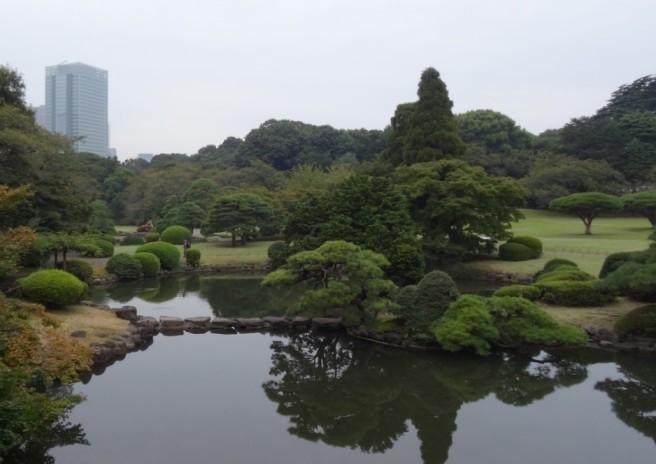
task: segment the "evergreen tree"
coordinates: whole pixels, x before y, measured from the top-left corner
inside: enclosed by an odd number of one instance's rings
[[[418,89],[418,101],[399,105],[391,122],[391,129],[389,137],[389,147],[383,154],[384,158],[396,166],[403,164],[408,165],[419,162],[433,161],[448,158],[459,158],[465,153],[465,145],[459,134],[456,120],[452,112],[453,103],[449,98],[446,86],[440,78],[439,72],[433,68],[427,68],[422,74]]]

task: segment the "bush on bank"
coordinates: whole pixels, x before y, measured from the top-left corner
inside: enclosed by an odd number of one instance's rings
[[[138,247],[136,251],[137,253],[142,252],[148,252],[154,254],[159,258],[162,269],[171,270],[175,269],[178,265],[181,257],[181,253],[176,246],[169,243],[159,241],[161,242],[155,242],[147,243]]]
[[[34,302],[40,303],[48,307],[60,307],[75,303],[80,300],[88,286],[72,274],[62,270],[54,269],[36,271],[35,272],[20,280],[20,284],[23,296]]]

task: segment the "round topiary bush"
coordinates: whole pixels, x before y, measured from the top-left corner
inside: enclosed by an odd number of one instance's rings
[[[170,270],[174,269],[178,266],[181,256],[181,254],[177,247],[169,243],[168,242],[157,242],[147,243],[138,247],[136,252],[149,252],[154,254],[159,258],[162,269]]]
[[[650,304],[635,309],[617,320],[614,327],[617,334],[621,339],[628,339],[636,337],[656,338],[656,304]]]
[[[32,301],[51,307],[59,307],[75,303],[80,300],[88,286],[72,274],[58,269],[50,269],[35,272],[24,278],[20,282],[23,296]]]
[[[539,282],[535,284],[543,291],[542,300],[548,303],[566,306],[603,306],[613,301],[616,295],[612,290],[599,286],[596,281],[549,281],[547,282]]]
[[[570,268],[572,266],[562,265],[549,272],[544,273],[539,276],[536,281],[538,282],[561,281],[587,281],[596,280],[595,277],[577,268]]]
[[[413,310],[415,303],[416,297],[417,285],[410,285],[403,287],[396,293],[394,301],[400,306],[395,312],[400,315],[409,314]]]
[[[533,251],[528,247],[520,243],[507,242],[499,246],[499,256],[501,260],[508,261],[523,261],[533,259]]]
[[[610,254],[606,257],[602,266],[599,274],[599,278],[602,279],[608,276],[612,272],[618,269],[622,265],[628,262],[633,261],[636,256],[636,252],[618,252]]]
[[[541,273],[549,272],[560,266],[565,265],[572,266],[578,269],[578,265],[574,262],[570,260],[561,258],[555,258],[548,261],[543,267]]]
[[[125,246],[136,245],[140,245],[144,243],[145,243],[144,238],[142,235],[136,234],[129,234],[125,236],[121,242],[121,245]]]
[[[531,301],[536,301],[540,298],[542,294],[542,290],[538,287],[533,285],[509,285],[502,287],[498,289],[494,292],[493,296],[502,297],[500,296],[519,297],[524,298]]]
[[[192,232],[186,227],[178,225],[171,225],[164,230],[161,235],[161,240],[165,242],[178,245],[182,245],[185,241],[190,241],[192,236]]]
[[[87,262],[82,260],[67,260],[66,265],[65,271],[72,274],[82,281],[85,281],[91,277],[93,273],[93,269],[91,265]],[[58,269],[63,269],[63,263],[59,262],[57,266]]]
[[[286,260],[290,253],[289,246],[286,242],[282,241],[276,241],[269,246],[267,250],[267,254],[272,263],[273,268],[277,268],[284,264],[285,264]]]
[[[186,250],[185,257],[186,263],[189,267],[196,268],[200,266],[201,253],[199,249],[194,248],[190,248]]]
[[[144,277],[153,277],[158,275],[161,267],[160,261],[158,257],[154,254],[149,252],[138,252],[133,256],[136,260],[140,262],[142,272]]]
[[[540,239],[530,236],[516,236],[508,240],[508,243],[518,243],[523,245],[531,249],[532,253],[532,258],[536,259],[542,256],[543,250],[543,245]]]
[[[108,260],[106,267],[107,272],[115,275],[120,279],[136,279],[141,277],[142,271],[141,262],[133,257],[125,253],[119,253]]]
[[[618,292],[619,294],[631,297],[639,301],[650,302],[656,302],[656,263],[643,264],[635,262],[629,262],[623,264],[617,269],[609,274],[606,278],[601,281],[604,286]]]
[[[154,232],[149,232],[145,233],[144,238],[144,242],[149,243],[156,242],[160,240],[160,235],[158,232],[152,231]]]

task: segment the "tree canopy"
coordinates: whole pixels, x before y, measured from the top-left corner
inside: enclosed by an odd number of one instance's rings
[[[373,317],[380,311],[397,307],[389,298],[397,288],[393,282],[384,278],[383,268],[390,264],[383,255],[342,240],[326,242],[314,250],[303,251],[289,257],[285,265],[266,276],[262,283],[266,286],[280,286],[306,282],[314,288],[305,292],[296,305],[291,308],[291,312],[313,315],[324,315],[328,309],[341,308],[346,311],[346,320],[348,324],[357,325]]]
[[[207,235],[218,232],[226,231],[231,233],[233,246],[236,246],[236,238],[238,234],[241,238],[241,244],[245,244],[246,238],[257,233],[258,228],[266,224],[272,218],[272,211],[269,205],[258,195],[250,193],[237,193],[235,194],[222,196],[217,199],[213,206],[208,219],[202,230],[203,234]]]
[[[430,252],[441,254],[472,252],[488,250],[498,241],[507,239],[510,235],[509,231],[510,223],[523,217],[519,209],[524,204],[525,190],[522,183],[510,178],[488,176],[481,167],[473,167],[461,160],[442,160],[398,168],[394,176],[395,181],[401,186],[410,202],[411,215],[420,226],[424,242]]]
[[[503,114],[489,109],[482,109],[469,111],[456,116],[459,132],[464,142],[469,145],[474,144],[484,147],[487,154],[498,153],[509,155],[519,150],[531,148],[533,135],[516,125],[515,121]]]
[[[643,191],[625,195],[621,197],[624,210],[644,217],[649,220],[652,227],[656,227],[656,190],[651,190],[647,191]]]
[[[591,235],[591,225],[593,221],[600,213],[618,211],[622,209],[622,201],[619,197],[599,192],[583,192],[569,195],[552,200],[549,205],[550,209],[561,212],[575,215],[581,219],[585,226],[585,235]]]
[[[428,68],[422,73],[418,88],[418,101],[411,103],[399,104],[391,121],[391,126],[388,139],[388,147],[383,153],[383,157],[395,166],[438,160],[446,158],[456,158],[462,156],[465,151],[465,146],[459,134],[456,121],[451,110],[453,105],[449,98],[446,86],[441,79],[438,71],[433,68]]]

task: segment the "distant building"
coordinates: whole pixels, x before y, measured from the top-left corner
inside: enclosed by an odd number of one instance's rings
[[[35,123],[41,127],[46,128],[45,117],[45,105],[41,105],[35,108],[34,107],[35,115]]]
[[[107,71],[81,63],[72,63],[46,67],[46,83],[45,126],[47,130],[65,135],[74,139],[73,145],[75,150],[79,152],[88,152],[103,156],[110,156],[109,145],[108,112],[108,75]]]

